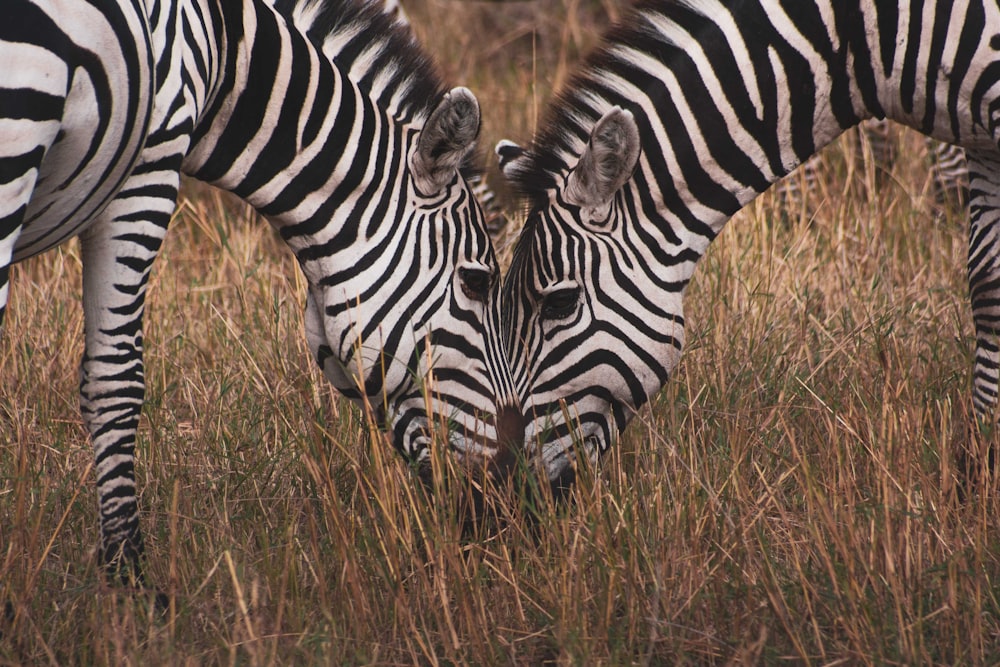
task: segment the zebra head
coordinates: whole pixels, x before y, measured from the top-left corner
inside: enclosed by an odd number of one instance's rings
[[[308,345],[327,378],[342,392],[364,406],[390,434],[394,445],[411,461],[426,461],[432,443],[445,443],[467,467],[487,468],[499,476],[508,474],[523,443],[524,423],[499,335],[499,270],[481,210],[459,169],[477,139],[481,117],[477,100],[468,89],[456,88],[445,95],[423,123],[411,123],[400,130],[405,153],[378,155],[386,146],[373,145],[367,166],[383,168],[387,182],[350,196],[337,210],[350,210],[350,219],[333,238],[296,251],[309,283],[305,323]]]
[[[640,406],[660,389],[679,357],[684,335],[682,308],[683,289],[669,270],[649,261],[647,231],[629,223],[635,215],[630,203],[642,199],[628,194],[640,153],[639,135],[633,115],[615,106],[596,122],[577,157],[560,158],[563,169],[553,169],[548,156],[536,155],[504,140],[496,147],[502,171],[515,184],[532,195],[528,216],[514,252],[503,295],[503,313],[508,353],[529,424],[525,445],[542,463],[556,492],[568,487],[575,477],[574,464],[578,457],[595,460],[604,452]]]

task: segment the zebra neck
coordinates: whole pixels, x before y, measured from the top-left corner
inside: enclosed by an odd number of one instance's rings
[[[604,45],[593,54],[550,110],[532,147],[530,162],[514,175],[515,185],[536,201],[545,201],[551,188],[559,188],[585,148],[593,123],[615,105],[631,110],[639,126],[642,149],[634,203],[644,217],[687,226],[700,235],[714,236],[734,213],[851,126],[868,117],[885,115],[946,139],[973,132],[971,113],[966,127],[951,127],[962,82],[942,75],[937,64],[954,58],[945,53],[918,59],[913,51],[951,48],[947,38],[965,30],[957,9],[952,17],[949,2],[935,3],[935,22],[927,21],[927,7],[915,0],[858,2],[757,0],[646,0],[608,36]],[[990,39],[989,19],[978,9],[976,24]]]
[[[550,112],[532,149],[535,161],[514,177],[517,185],[530,196],[537,196],[538,187],[558,187],[584,150],[591,125],[615,104],[631,111],[639,124],[642,152],[633,191],[638,212],[661,225],[681,226],[711,240],[735,212],[853,125],[870,116],[887,116],[945,140],[996,142],[988,123],[990,98],[984,93],[973,101],[972,114],[960,109],[972,83],[981,78],[973,55],[982,51],[996,30],[997,12],[993,1],[971,7],[968,12],[952,11],[952,3],[871,0],[864,2],[753,0],[646,0],[588,61]],[[945,76],[941,63],[956,63]],[[985,36],[969,39],[970,29]],[[963,54],[949,52],[962,44]]]
[[[392,120],[305,37],[266,4],[246,0],[241,11],[226,14],[227,50],[219,95],[202,117],[195,132],[196,143],[184,162],[186,173],[240,196],[282,230],[312,221],[353,195],[376,187],[373,161],[399,147],[412,132]],[[328,224],[334,217],[331,211],[315,231],[335,235],[338,230]],[[297,234],[300,243],[322,242]]]
[[[857,9],[829,3],[723,2],[696,0],[681,3],[661,0],[641,8],[637,17],[594,58],[582,77],[582,85],[570,95],[572,102],[601,99],[606,109],[616,104],[632,110],[639,126],[643,150],[635,190],[649,189],[649,198],[641,208],[651,218],[684,226],[710,241],[734,214],[817,151],[864,118],[882,113],[877,85],[871,69],[865,19]],[[584,147],[573,142],[566,147],[575,154]]]

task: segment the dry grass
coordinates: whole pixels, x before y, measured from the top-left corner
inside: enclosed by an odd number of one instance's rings
[[[953,211],[929,212],[922,143],[906,134],[893,182],[879,189],[850,165],[848,141],[823,156],[824,179],[798,212],[781,216],[775,196],[764,196],[734,221],[704,259],[688,296],[689,348],[671,384],[638,418],[596,477],[582,480],[570,507],[541,509],[536,532],[515,524],[499,535],[461,540],[446,498],[427,499],[397,457],[374,439],[354,408],[336,396],[311,366],[302,336],[300,279],[293,261],[266,225],[208,189],[190,186],[151,285],[146,329],[148,398],[141,429],[139,474],[151,580],[175,597],[165,618],[154,617],[144,602],[103,586],[96,565],[97,522],[89,451],[76,405],[77,365],[82,346],[79,259],[74,243],[15,268],[13,297],[0,350],[0,596],[14,604],[15,621],[0,621],[0,664],[246,664],[601,664],[987,664],[1000,662],[998,503],[994,491],[957,501],[953,454],[967,438],[971,326],[964,279],[965,225]],[[484,102],[487,143],[506,132],[527,139],[537,107],[595,34],[602,8],[573,1],[485,5],[429,0],[409,11],[424,26],[435,20],[432,44],[455,65],[450,79],[473,86]]]

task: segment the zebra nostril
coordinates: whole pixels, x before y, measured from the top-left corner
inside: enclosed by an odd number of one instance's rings
[[[498,439],[502,445],[519,450],[523,448],[524,437],[527,423],[520,409],[514,406],[508,405],[501,408],[497,414],[497,427]]]
[[[382,431],[387,431],[390,426],[386,420],[386,411],[384,405],[377,405],[372,410],[371,417],[378,428]]]

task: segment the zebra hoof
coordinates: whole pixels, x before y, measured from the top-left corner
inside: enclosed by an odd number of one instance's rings
[[[125,547],[118,550],[118,557],[106,557],[106,553],[101,554],[102,565],[107,583],[114,588],[118,588],[127,592],[135,599],[148,601],[156,617],[163,617],[169,612],[170,604],[170,596],[162,591],[147,586],[141,564],[141,542],[139,549],[131,548],[131,543],[126,543]]]
[[[152,603],[154,612],[157,617],[164,618],[168,616],[170,609],[170,596],[162,591],[154,590],[149,592],[152,597]]]

